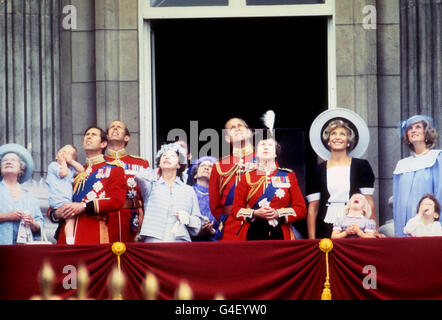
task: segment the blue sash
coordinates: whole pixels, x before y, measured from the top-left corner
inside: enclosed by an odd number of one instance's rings
[[[259,202],[266,198],[268,202],[271,202],[274,197],[276,192],[279,188],[274,187],[273,183],[270,183],[267,187],[265,191],[253,206],[254,207],[251,208],[255,210],[260,208],[259,206]],[[278,170],[274,177],[286,177],[288,176],[288,172]]]
[[[226,200],[224,204],[224,206],[232,205],[234,200],[234,195],[236,187],[236,183],[234,183],[229,191],[228,196],[227,194]],[[247,163],[255,163],[256,161],[254,156],[253,159],[249,162]]]
[[[96,176],[98,172],[102,173],[108,171],[106,170],[111,170],[116,166],[106,164],[91,174],[85,182],[83,188],[79,188],[73,196],[73,202],[82,202],[82,201],[86,196],[93,188],[93,185],[98,181],[99,181],[105,177],[109,177],[109,175],[105,175],[104,177],[97,178]]]

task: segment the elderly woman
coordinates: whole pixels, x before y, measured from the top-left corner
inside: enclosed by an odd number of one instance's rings
[[[433,119],[427,116],[421,115],[416,115],[401,123],[401,135],[403,140],[411,152],[411,156],[403,159],[398,162],[394,171],[393,190],[393,204],[394,226],[396,236],[407,236],[402,232],[407,222],[416,215],[418,202],[426,194],[432,194],[440,201],[442,201],[442,150],[432,150],[435,145],[438,136],[436,131],[433,127]]]
[[[21,185],[31,178],[34,168],[34,164],[31,155],[28,150],[21,146],[16,144],[7,144],[0,147],[1,174],[0,179],[0,245],[10,245],[32,241],[38,236],[43,225],[43,218],[38,201],[33,194],[22,187]]]
[[[196,237],[192,237],[192,241],[217,241],[222,235],[219,229],[219,223],[212,214],[210,210],[209,197],[209,182],[213,165],[217,160],[215,157],[205,156],[198,159],[196,163],[191,167],[190,176],[195,183],[193,185],[198,201],[201,214],[203,215],[204,221],[200,232]]]
[[[336,108],[325,111],[318,116],[313,123],[310,130],[310,139],[313,149],[322,159],[327,160],[316,166],[313,177],[307,180],[308,215],[307,219],[308,237],[312,239],[317,238],[330,238],[334,223],[344,216],[345,207],[351,196],[356,193],[361,193],[367,198],[372,210],[371,219],[375,219],[375,207],[372,197],[374,190],[375,177],[368,161],[356,157],[365,153],[369,140],[369,133],[367,125],[359,115],[347,109]]]
[[[232,215],[243,223],[237,232],[239,240],[291,240],[296,239],[295,235],[291,227],[292,223],[305,218],[307,212],[304,199],[297,182],[296,175],[292,170],[278,168],[275,160],[280,150],[279,144],[272,137],[260,141],[257,146],[256,156],[258,163],[256,170],[247,171],[241,179],[236,187],[234,200],[231,212]]]
[[[187,242],[191,241],[191,236],[196,236],[200,231],[203,219],[200,213],[197,197],[192,187],[184,183],[180,178],[186,162],[186,157],[185,152],[182,147],[174,143],[163,145],[156,156],[155,162],[158,169],[155,171],[149,168],[136,174],[135,178],[139,185],[143,196],[144,202],[145,215],[141,229],[140,235],[144,240],[144,242]]]

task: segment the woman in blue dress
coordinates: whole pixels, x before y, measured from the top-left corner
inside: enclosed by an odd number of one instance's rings
[[[433,150],[437,139],[437,133],[433,126],[433,118],[423,115],[416,115],[401,123],[401,135],[403,140],[411,152],[411,156],[399,160],[393,173],[393,199],[394,197],[393,208],[395,236],[407,236],[403,231],[407,222],[416,215],[419,200],[426,194],[432,194],[440,201],[442,201],[442,150]]]
[[[190,176],[195,182],[193,185],[198,201],[201,214],[204,220],[200,232],[197,236],[192,237],[192,241],[217,241],[222,235],[219,229],[219,223],[212,214],[210,210],[209,199],[209,181],[213,164],[217,162],[217,158],[209,156],[204,156],[199,158],[190,171]]]
[[[43,226],[43,218],[38,201],[34,195],[29,191],[22,187],[22,184],[31,178],[34,168],[34,164],[31,155],[28,150],[21,146],[16,144],[7,144],[0,147],[0,159],[1,163],[0,176],[0,245],[11,245],[16,244],[18,236],[22,241],[17,241],[19,242],[33,241],[38,237]],[[18,233],[21,223],[24,227],[25,233]]]

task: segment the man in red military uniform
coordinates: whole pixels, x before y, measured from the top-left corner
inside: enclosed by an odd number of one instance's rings
[[[122,242],[134,242],[144,217],[142,199],[140,190],[133,176],[141,169],[149,167],[149,162],[139,157],[128,154],[125,148],[130,140],[130,133],[125,123],[118,121],[113,121],[109,126],[107,130],[107,135],[108,145],[105,154],[105,158],[112,163],[118,163],[125,169],[126,193],[126,199],[122,209],[116,214],[109,215],[109,234],[111,242],[121,241]]]
[[[251,141],[252,133],[243,119],[235,118],[229,119],[225,126],[225,140],[232,145],[232,151],[231,155],[222,158],[213,166],[211,176],[209,182],[209,197],[210,209],[214,217],[220,221],[220,226],[223,230],[223,235],[220,241],[234,241],[239,240],[237,235],[241,227],[241,222],[230,215],[230,211],[233,203],[235,188],[238,182],[242,179],[241,175],[247,170],[253,167],[254,155],[253,146]]]
[[[124,168],[109,163],[104,159],[103,152],[107,145],[106,135],[104,131],[97,127],[91,127],[86,130],[83,143],[83,147],[86,152],[86,160],[85,171],[77,176],[74,181],[73,202],[65,204],[60,208],[50,214],[51,220],[64,219],[76,217],[76,221],[74,229],[74,244],[89,244],[110,243],[107,221],[110,215],[118,214],[118,212],[124,204],[126,186],[125,188],[124,172]],[[65,244],[64,226],[63,221],[59,227],[58,244]]]
[[[272,138],[262,140],[258,143],[256,155],[258,162],[257,168],[247,172],[236,188],[234,202],[231,211],[231,215],[243,223],[241,230],[238,235],[240,240],[288,240],[295,239],[291,226],[292,223],[305,218],[307,212],[304,198],[298,185],[295,173],[291,170],[278,168],[275,161],[277,153],[277,142]]]

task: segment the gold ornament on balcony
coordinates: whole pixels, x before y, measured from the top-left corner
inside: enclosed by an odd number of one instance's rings
[[[41,295],[38,295],[31,297],[31,300],[60,300],[60,297],[52,294],[54,281],[55,279],[55,274],[49,262],[45,260],[41,269],[38,275],[38,279],[40,284]]]
[[[333,242],[329,239],[323,239],[319,242],[319,246],[320,250],[326,254],[326,280],[324,284],[324,288],[321,296],[321,300],[331,300],[332,295],[331,294],[329,278],[329,267],[328,254],[333,248]]]

